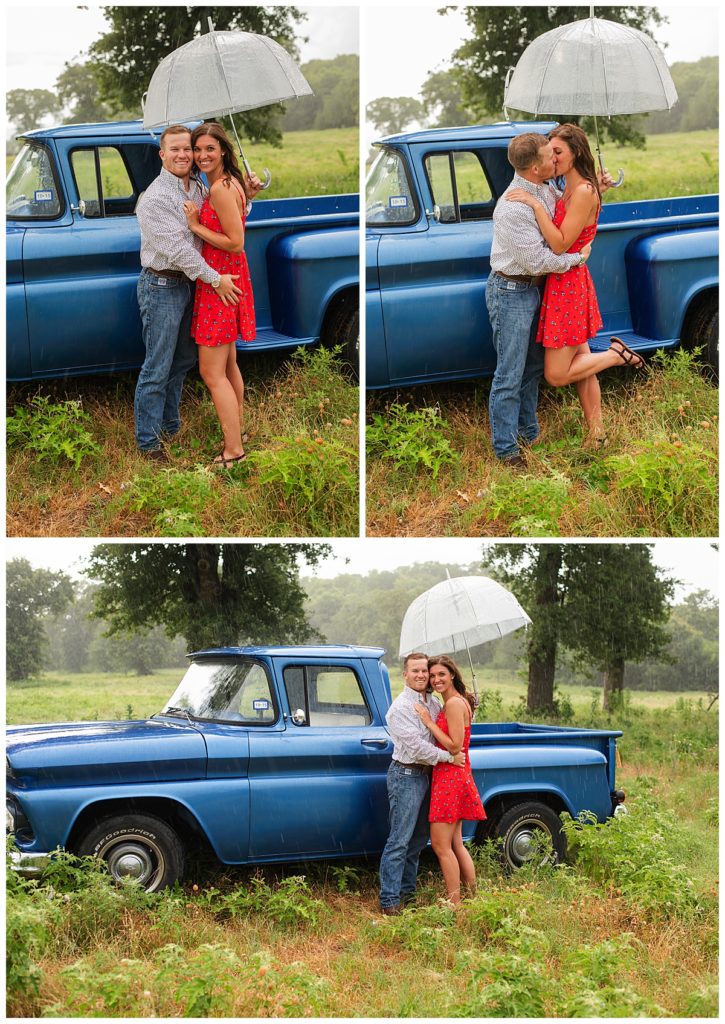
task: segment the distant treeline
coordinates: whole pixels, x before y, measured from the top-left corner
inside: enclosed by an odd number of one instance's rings
[[[717,57],[705,57],[695,62],[679,62],[672,65],[670,69],[678,95],[678,101],[671,110],[651,113],[644,120],[642,128],[645,134],[655,134],[701,130],[717,128],[719,123],[719,62]]]
[[[453,576],[486,573],[479,563],[468,565],[443,565],[431,562],[400,568],[392,572],[372,572],[367,575],[343,575],[330,579],[303,579],[309,599],[308,616],[312,625],[331,643],[357,643],[383,646],[387,649],[386,662],[390,665],[398,664],[398,645],[403,615],[408,606],[417,595],[444,579],[446,567]],[[626,664],[626,688],[648,690],[700,690],[715,692],[718,687],[718,605],[709,593],[700,590],[672,608],[668,629],[671,637],[665,660]],[[508,673],[521,671],[523,691],[527,666],[526,631],[520,630],[501,639],[472,649],[473,662],[477,665]],[[602,676],[571,664],[563,647],[555,679],[560,684],[590,682],[594,686],[601,686]],[[458,659],[465,665],[467,658],[465,652]]]
[[[306,96],[288,104],[282,123],[283,132],[303,130],[320,130],[334,128],[357,127],[359,123],[359,57],[355,55],[340,55],[330,60],[314,60],[300,66],[302,71],[314,92],[314,96]]]

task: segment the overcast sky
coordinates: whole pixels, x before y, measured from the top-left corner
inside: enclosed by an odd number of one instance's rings
[[[83,53],[108,27],[100,6],[81,7],[59,3],[50,3],[42,7],[21,7],[12,2],[6,11],[6,89],[52,88],[66,62],[81,58]],[[302,63],[312,59],[330,59],[338,55],[359,52],[359,23],[357,6],[300,6],[309,17],[298,29],[299,33],[309,37],[308,42],[299,43]]]
[[[383,10],[372,4],[365,7],[363,13],[363,37],[365,49],[364,84],[367,102],[382,96],[418,96],[423,83],[431,71],[449,68],[449,58],[467,32],[464,16],[460,10],[437,14],[443,3],[431,6],[402,5],[385,6]],[[663,46],[668,65],[680,61],[693,61],[705,56],[715,56],[719,54],[718,6],[699,5],[657,6],[658,11],[669,18],[669,23],[656,29],[656,40]],[[595,17],[606,18],[606,7],[594,7]]]
[[[364,540],[332,540],[335,557],[321,565],[314,575],[327,578],[346,573],[366,573],[372,570],[386,571],[418,562],[437,561],[444,563],[468,564],[480,559],[484,541],[461,539],[387,539],[368,538]],[[696,539],[657,540],[654,544],[654,561],[683,583],[677,592],[678,599],[693,590],[704,589],[718,595],[718,554],[707,540]],[[24,557],[34,566],[62,570],[78,578],[96,541],[84,539],[8,539],[6,543],[7,558]]]

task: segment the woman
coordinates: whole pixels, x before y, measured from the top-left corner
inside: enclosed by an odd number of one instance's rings
[[[551,274],[547,277],[536,339],[545,349],[544,376],[549,383],[558,387],[575,383],[589,433],[589,443],[601,448],[607,441],[602,419],[601,398],[597,372],[625,363],[637,368],[645,366],[642,358],[625,345],[621,339],[613,336],[609,349],[602,353],[592,353],[588,343],[603,326],[592,278],[586,266],[577,266],[562,274]],[[522,202],[532,208],[544,239],[555,253],[578,252],[593,240],[601,207],[601,199],[594,161],[585,132],[574,124],[564,124],[550,132],[557,176],[565,177],[566,187],[556,204],[553,221],[544,205],[534,196],[522,189],[513,189],[506,193],[507,200]]]
[[[242,291],[238,304],[225,305],[211,286],[201,280],[197,280],[191,332],[198,346],[200,372],[211,393],[224,437],[224,447],[213,463],[224,469],[246,458],[242,442],[244,383],[236,360],[236,340],[239,335],[246,341],[255,340],[256,330],[253,295],[246,256],[243,249],[247,206],[245,183],[229,139],[220,125],[212,122],[200,125],[192,132],[192,144],[196,168],[207,176],[209,192],[199,211],[194,203],[186,202],[184,206],[190,230],[203,240],[202,255],[205,261],[220,273],[234,275],[236,284]]]
[[[474,705],[473,695],[467,692],[459,669],[453,660],[445,656],[429,658],[429,686],[443,699],[444,705],[435,723],[422,703],[414,708],[424,724],[432,734],[438,745],[454,754],[462,750],[467,755],[464,769],[448,763],[433,765],[430,810],[429,816],[431,843],[440,863],[446,886],[448,900],[455,905],[461,902],[461,882],[471,894],[475,891],[475,868],[471,857],[462,840],[462,820],[484,820],[486,815],[474,782],[469,760],[467,756]]]

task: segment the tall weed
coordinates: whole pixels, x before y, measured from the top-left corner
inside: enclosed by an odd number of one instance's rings
[[[81,399],[71,399],[60,402],[52,402],[49,396],[37,394],[24,405],[17,405],[6,421],[6,441],[9,449],[29,449],[37,461],[46,460],[54,464],[66,460],[71,462],[77,471],[83,461],[99,454],[101,449],[91,433],[92,418],[83,408]]]
[[[386,415],[379,413],[374,414],[366,429],[366,440],[368,456],[389,461],[397,468],[415,472],[420,469],[429,469],[434,480],[438,475],[442,466],[456,463],[460,457],[444,434],[450,427],[437,407],[426,406],[418,409],[409,409],[407,404],[395,402],[390,405]]]

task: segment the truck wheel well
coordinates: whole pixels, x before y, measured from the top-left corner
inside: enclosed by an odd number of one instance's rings
[[[186,851],[192,851],[199,848],[209,849],[209,841],[194,815],[181,805],[170,799],[148,797],[124,799],[100,800],[83,809],[74,823],[67,841],[67,848],[72,851],[76,848],[81,837],[98,822],[105,818],[118,815],[129,815],[135,812],[151,814],[167,823],[177,834]]]
[[[681,334],[681,341],[684,348],[690,350],[696,347],[702,347],[700,358],[710,376],[717,380],[718,374],[719,310],[719,297],[716,289],[709,289],[698,294],[692,301],[686,312]]]
[[[505,793],[497,795],[485,804],[486,820],[480,823],[476,833],[476,840],[483,841],[492,833],[497,823],[507,811],[518,804],[536,802],[547,805],[557,816],[568,809],[563,800],[555,794],[546,791],[540,792]]]
[[[355,380],[359,376],[359,295],[357,290],[350,288],[336,294],[329,304],[325,313],[320,336],[321,344],[327,347],[341,346],[343,359]]]

